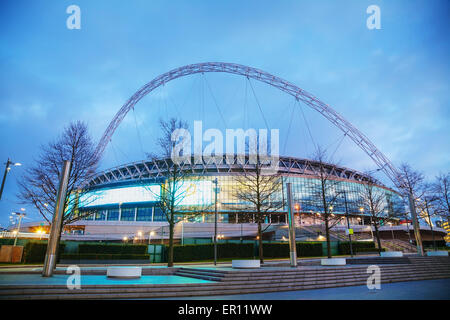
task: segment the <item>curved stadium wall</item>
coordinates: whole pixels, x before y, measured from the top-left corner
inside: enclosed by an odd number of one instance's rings
[[[110,169],[98,174],[89,181],[86,191],[79,197],[78,213],[83,215],[85,220],[106,221],[166,222],[165,216],[159,207],[158,197],[160,192],[160,186],[173,163],[170,159],[159,159],[132,163]],[[177,204],[179,213],[175,218],[180,220],[186,218],[190,222],[214,222],[214,179],[218,180],[218,204],[219,222],[224,223],[243,223],[256,221],[254,214],[247,204],[238,198],[237,193],[239,186],[237,179],[246,172],[255,171],[255,166],[248,163],[247,157],[241,165],[235,156],[233,164],[221,163],[182,164],[181,168],[185,177],[183,185],[178,188],[183,195]],[[296,213],[306,217],[303,223],[315,223],[316,217],[322,214],[323,208],[315,190],[320,182],[317,175],[320,163],[311,160],[280,156],[278,173],[281,179],[281,187],[270,200],[281,202],[281,207],[265,217],[267,223],[282,223],[286,221],[287,206],[286,183],[292,183],[292,194]],[[363,184],[367,183],[371,178],[357,171],[336,165],[326,164],[325,167],[335,189],[333,193],[340,194],[345,190],[347,205],[347,212],[350,216],[368,219],[368,209],[364,207],[362,199]],[[384,194],[384,208],[382,214],[387,219],[404,211],[400,195],[377,181],[373,181],[375,185],[375,191]],[[333,214],[340,215],[346,214],[346,204],[343,196],[338,196],[332,207]]]

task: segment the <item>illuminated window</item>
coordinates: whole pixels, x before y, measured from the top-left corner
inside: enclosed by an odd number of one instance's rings
[[[110,209],[109,211],[108,209],[107,216],[107,220],[110,221],[117,221],[119,218],[119,209]]]
[[[122,208],[121,211],[120,220],[123,221],[134,221],[135,211],[135,209],[133,208]]]
[[[95,220],[105,220],[106,218],[106,210],[100,210],[98,211],[97,211],[95,216]]]
[[[155,207],[154,210],[154,217],[153,221],[167,221],[165,214],[162,211],[159,207]]]
[[[152,210],[154,210],[150,207],[146,207],[148,208],[138,208],[137,211],[137,216],[136,221],[151,221],[152,217]]]

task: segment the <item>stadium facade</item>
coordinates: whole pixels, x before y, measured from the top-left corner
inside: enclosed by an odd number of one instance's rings
[[[78,195],[78,204],[74,210],[84,217],[66,227],[66,236],[72,235],[77,238],[101,240],[120,240],[125,238],[166,239],[168,235],[167,221],[159,205],[159,198],[162,184],[173,163],[170,159],[160,159],[130,163],[98,173],[88,182],[85,192]],[[237,182],[246,173],[255,172],[255,165],[250,163],[247,158],[240,164],[236,156],[232,164],[225,162],[225,155],[222,163],[183,164],[180,168],[183,172],[183,182],[176,191],[184,195],[177,201],[178,213],[175,218],[183,222],[176,225],[175,238],[211,238],[215,216],[215,178],[218,183],[217,203],[219,232],[223,237],[232,238],[251,236],[256,234],[255,214],[236,194],[241,185]],[[278,174],[281,181],[279,190],[274,193],[270,201],[279,202],[278,208],[265,216],[264,223],[271,230],[286,227],[287,201],[286,184],[291,183],[297,225],[317,225],[322,223],[323,205],[316,192],[320,182],[318,178],[319,163],[311,160],[280,156]],[[347,168],[330,164],[322,165],[327,172],[328,178],[333,181],[333,188],[330,192],[338,195],[329,210],[336,216],[342,218],[337,225],[346,226],[346,214],[352,226],[367,226],[370,222],[370,215],[362,200],[363,188],[371,178],[363,173]],[[382,194],[384,199],[382,218],[397,223],[396,217],[405,210],[400,195],[377,181],[374,190]]]

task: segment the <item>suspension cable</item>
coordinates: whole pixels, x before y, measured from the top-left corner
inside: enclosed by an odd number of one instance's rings
[[[134,105],[133,108],[132,107],[135,122],[136,132],[137,130],[138,139],[141,149],[141,150],[143,154],[145,159],[145,154],[143,146],[140,132],[138,126],[135,110]]]
[[[311,131],[310,127],[303,111],[303,108],[301,104],[296,100],[299,106],[303,119],[305,123],[311,140],[313,144],[315,150],[316,150],[317,152],[318,148],[315,142],[312,134]]]
[[[212,97],[216,107],[225,126],[226,129],[228,127],[226,123],[226,121],[219,106],[215,97],[213,93],[209,83],[207,79],[203,75],[203,78],[205,82],[206,83]]]
[[[267,121],[265,117],[261,107],[258,99],[255,92],[252,84],[250,78],[247,77],[249,83],[251,88],[257,104],[264,121],[266,126],[269,132],[270,130],[270,126],[269,126]]]

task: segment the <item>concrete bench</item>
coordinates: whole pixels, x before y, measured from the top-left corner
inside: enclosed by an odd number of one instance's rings
[[[133,278],[140,278],[142,274],[142,268],[140,267],[116,266],[118,267],[108,267],[107,270],[107,277],[110,278],[124,278],[128,279]]]
[[[382,252],[380,253],[381,257],[403,257],[403,252],[399,251],[385,251],[387,252]]]
[[[346,259],[344,258],[324,258],[326,259],[321,259],[321,265],[328,266],[335,266],[346,265]]]
[[[260,260],[232,260],[232,268],[260,268]]]
[[[425,253],[427,254],[425,255],[430,256],[449,256],[449,255],[448,251],[429,251]]]

